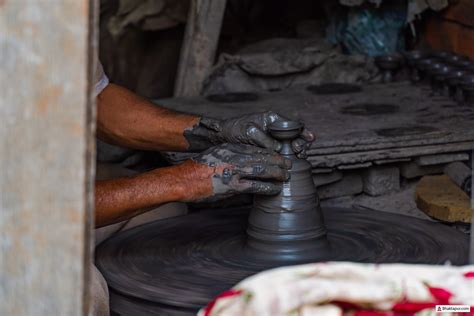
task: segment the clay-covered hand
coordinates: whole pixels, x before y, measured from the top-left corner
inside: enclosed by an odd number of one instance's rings
[[[186,201],[212,201],[217,200],[241,193],[248,193],[270,195],[278,194],[282,188],[282,182],[288,180],[289,176],[288,170],[291,168],[291,161],[270,150],[250,145],[236,144],[223,144],[213,147],[185,162],[193,170],[189,172],[189,183]],[[192,184],[197,181],[198,183]]]
[[[276,121],[287,119],[273,112],[269,111],[268,112],[249,114],[230,119],[222,120],[204,117],[201,118],[199,124],[188,130],[184,134],[190,145],[190,149],[202,149],[210,144],[229,143],[254,145],[276,151],[281,150],[281,143],[271,137],[268,132],[268,127]],[[306,157],[306,151],[311,145],[315,138],[313,134],[308,130],[304,129],[299,137],[292,142],[293,151],[301,158]]]

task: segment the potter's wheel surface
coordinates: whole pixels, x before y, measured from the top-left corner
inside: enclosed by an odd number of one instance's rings
[[[294,261],[262,261],[261,254],[245,248],[246,232],[249,209],[226,209],[207,211],[158,221],[126,231],[104,242],[97,250],[96,262],[112,290],[111,309],[124,315],[146,309],[149,314],[164,315],[182,315],[206,305],[214,296],[231,287],[244,278],[261,270],[276,266],[303,263]],[[466,264],[468,253],[468,236],[445,225],[390,213],[350,209],[330,208],[323,210],[331,251],[316,254],[312,261],[345,260],[351,261],[387,263],[392,262],[444,264],[447,260],[454,264]]]

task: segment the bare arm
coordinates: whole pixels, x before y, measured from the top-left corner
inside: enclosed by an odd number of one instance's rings
[[[218,144],[225,143],[237,143],[254,145],[278,151],[282,145],[267,134],[268,126],[274,122],[285,118],[273,112],[255,113],[224,120],[215,119],[208,117],[200,117],[171,111],[155,105],[149,101],[122,87],[110,83],[97,97],[97,136],[107,142],[130,148],[147,150],[164,151],[201,151]],[[293,141],[293,150],[303,157],[314,139],[314,135],[304,128],[300,137]]]
[[[281,182],[288,179],[288,171],[292,162],[275,153],[255,146],[224,144],[212,148],[177,166],[161,168],[132,177],[96,182],[95,191],[96,195],[95,206],[96,210],[95,215],[96,227],[104,226],[130,218],[144,212],[149,208],[173,201],[180,201],[184,202],[221,199],[240,193],[277,194],[281,191]]]
[[[273,112],[260,113],[227,120],[219,120],[178,113],[157,106],[126,89],[110,83],[97,97],[97,135],[107,142],[131,148],[147,150],[188,151],[201,151],[209,148],[210,152],[204,153],[200,162],[188,161],[181,165],[159,169],[132,177],[96,182],[96,226],[99,227],[125,220],[144,212],[149,208],[173,201],[196,201],[212,198],[222,198],[239,193],[275,194],[279,192],[280,188],[268,180],[284,181],[286,173],[282,157],[272,151],[279,148],[279,144],[265,133],[269,123],[282,118]],[[269,148],[269,151],[255,146],[238,145],[227,147],[211,146],[225,142],[249,144]],[[230,176],[233,180],[222,181],[224,171],[235,170],[240,169],[237,173],[231,172]],[[295,144],[295,151],[301,152],[310,141]],[[314,139],[311,133],[306,138]],[[241,179],[242,175],[251,179]]]
[[[178,201],[191,201],[203,199],[212,195],[212,185],[210,179],[213,172],[207,165],[195,163],[196,162],[188,161],[183,164],[171,167],[161,168],[155,170],[131,177],[100,181],[96,181],[95,188],[95,221],[96,227],[101,227],[128,219],[147,211],[151,207],[155,207],[169,202]]]
[[[146,150],[154,150],[185,151],[189,148],[189,144],[184,135],[184,130],[191,128],[199,123],[200,118],[195,116],[184,114],[174,112],[154,105],[149,101],[124,88],[114,84],[109,84],[97,97],[97,136],[107,142],[130,148]]]

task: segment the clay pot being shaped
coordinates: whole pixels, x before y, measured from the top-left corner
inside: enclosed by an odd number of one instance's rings
[[[248,238],[247,243],[249,247],[268,254],[271,256],[301,259],[307,256],[314,256],[314,252],[327,250],[326,230],[320,208],[315,186],[313,181],[310,163],[306,160],[298,158],[292,149],[291,141],[299,136],[303,128],[303,124],[295,121],[279,121],[272,124],[269,128],[271,135],[282,143],[280,154],[292,161],[289,180],[283,183],[283,188],[280,194],[276,196],[268,196],[258,195],[254,197],[254,205],[251,211],[247,232]]]

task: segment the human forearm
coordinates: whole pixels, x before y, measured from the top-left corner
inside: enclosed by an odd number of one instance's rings
[[[132,177],[101,181],[97,181],[95,187],[95,221],[96,227],[100,227],[122,221],[131,218],[144,212],[150,208],[174,201],[189,201],[198,200],[206,197],[212,194],[212,186],[209,180],[211,176],[211,172],[207,166],[188,161],[181,165],[158,169]]]
[[[279,120],[288,120],[274,112],[255,113],[224,120],[190,115],[171,111],[155,105],[143,98],[124,88],[110,83],[97,97],[97,133],[100,138],[108,142],[136,149],[174,151],[190,151],[199,152],[218,144],[225,143],[236,143],[254,145],[278,151],[282,145],[268,135],[268,126]],[[293,150],[302,158],[314,139],[314,135],[304,128],[300,137],[292,142]]]
[[[98,137],[108,142],[130,148],[147,150],[187,151],[190,145],[184,136],[184,130],[191,128],[199,122],[200,117],[178,113],[154,105],[149,101],[124,88],[110,83],[100,94],[97,98],[97,131]]]
[[[185,202],[222,199],[240,193],[249,193],[270,195],[279,193],[282,187],[279,182],[288,180],[288,171],[291,167],[291,161],[271,151],[253,146],[243,145],[223,144],[209,149],[180,165],[165,168],[161,168],[133,177],[102,181],[97,181],[95,189],[96,197],[96,226],[99,227],[115,223],[132,217],[144,212],[148,209],[168,202],[177,201]]]

